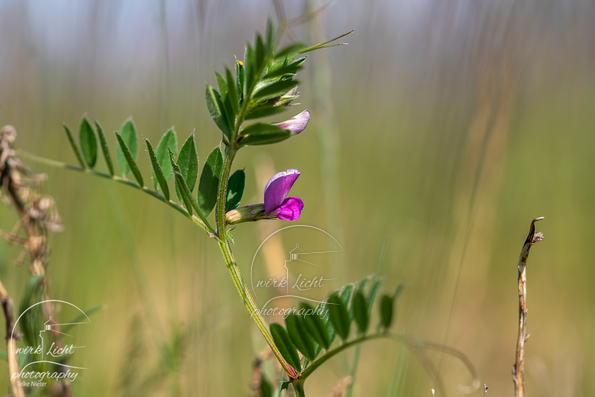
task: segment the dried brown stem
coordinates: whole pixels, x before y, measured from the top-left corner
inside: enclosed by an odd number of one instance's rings
[[[524,397],[524,345],[530,335],[526,333],[526,323],[527,313],[526,296],[527,292],[526,283],[526,265],[531,246],[539,241],[543,240],[543,233],[535,233],[535,222],[542,220],[543,216],[535,219],[531,222],[530,230],[520,254],[518,264],[518,284],[519,306],[519,326],[516,350],[516,359],[512,371],[512,375],[515,386],[515,397]]]
[[[5,319],[6,348],[9,377],[13,392],[15,397],[25,397],[25,394],[19,381],[19,377],[14,375],[20,373],[18,362],[16,359],[17,355],[17,335],[13,332],[14,324],[13,302],[1,281],[0,282],[0,301],[4,313]]]
[[[30,260],[29,268],[32,275],[43,275],[42,282],[45,286],[42,307],[46,318],[55,317],[55,308],[49,301],[46,271],[49,249],[47,243],[48,232],[61,230],[60,218],[55,209],[53,200],[38,193],[40,182],[46,177],[35,174],[20,161],[13,147],[17,134],[13,126],[5,126],[0,129],[0,193],[4,194],[4,201],[13,204],[18,214],[20,219],[12,233],[0,231],[0,236],[12,243],[21,245],[29,256]],[[16,340],[8,335],[12,335],[13,321],[12,302],[2,285],[0,298],[2,303],[7,323],[7,352],[11,379],[14,370],[18,371],[18,365],[16,359]],[[70,382],[64,381],[59,384],[60,391],[53,394],[65,397],[71,396]],[[52,326],[52,332],[58,347],[63,347],[57,326]],[[16,397],[25,396],[19,385],[20,393],[14,386],[19,383],[17,378],[11,380]],[[24,230],[26,238],[18,236],[20,229]]]

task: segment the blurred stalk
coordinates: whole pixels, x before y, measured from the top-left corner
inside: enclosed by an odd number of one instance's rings
[[[395,367],[391,381],[390,387],[386,397],[396,397],[401,388],[402,379],[404,371],[405,365],[405,357],[406,359],[404,348],[403,346],[399,346]]]
[[[343,241],[342,223],[340,213],[340,195],[338,171],[339,167],[339,140],[330,93],[331,89],[331,80],[330,69],[327,51],[319,51],[312,59],[312,66],[308,69],[313,81],[312,88],[312,114],[316,114],[317,126],[318,131],[321,166],[322,189],[324,194],[324,212],[327,216],[327,222],[330,233],[339,241]],[[326,41],[325,30],[324,11],[311,19],[308,24],[309,42],[318,43]],[[305,14],[308,15],[319,7],[317,0],[305,0]],[[337,261],[344,259],[338,257]]]

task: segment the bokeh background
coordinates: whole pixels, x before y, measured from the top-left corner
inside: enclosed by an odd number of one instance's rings
[[[595,393],[595,313],[593,221],[595,213],[595,78],[595,3],[586,0],[370,1],[341,0],[292,30],[294,38],[316,43],[354,29],[345,46],[310,54],[303,73],[299,111],[306,107],[313,113],[309,128],[298,137],[274,146],[242,150],[235,167],[245,167],[248,179],[243,203],[259,202],[268,173],[297,167],[303,174],[293,190],[307,205],[298,223],[320,227],[339,239],[346,251],[332,266],[340,285],[360,279],[373,271],[383,240],[387,238],[384,291],[392,291],[402,279],[409,281],[398,307],[397,329],[415,337],[452,345],[469,355],[491,395],[511,395],[517,319],[516,261],[532,218],[546,216],[538,225],[546,240],[533,248],[528,268],[529,341],[527,345],[527,392],[533,396],[575,396]],[[55,198],[66,230],[51,237],[51,296],[87,308],[103,304],[108,306],[75,334],[88,346],[71,361],[87,369],[73,387],[76,396],[135,395],[233,396],[250,395],[251,361],[266,346],[243,308],[215,245],[197,227],[162,204],[133,189],[79,173],[28,163],[33,170],[49,175],[43,191]],[[203,102],[205,82],[215,84],[215,71],[232,64],[256,30],[263,30],[267,17],[296,17],[323,5],[314,1],[286,1],[282,11],[270,1],[67,1],[4,1],[0,1],[0,125],[13,124],[19,133],[16,147],[43,157],[75,163],[60,123],[65,122],[76,129],[83,113],[99,120],[107,132],[118,130],[126,118],[133,115],[138,131],[155,142],[173,124],[181,141],[195,129],[200,163],[220,139]],[[415,359],[393,342],[379,341],[364,346],[354,392],[357,396],[429,396],[432,380]],[[308,396],[325,396],[350,370],[354,352],[348,352],[325,365],[307,384]],[[29,277],[28,269],[12,264],[21,250],[0,240],[0,278],[17,302]],[[288,224],[270,222],[265,226],[245,224],[235,230],[237,259],[245,273],[263,235]],[[448,357],[430,353],[452,395],[459,395],[453,384],[470,380],[462,365]],[[0,229],[11,230],[17,217],[6,207],[0,207]],[[0,376],[0,391],[9,393],[7,376]],[[147,176],[150,162],[142,155],[141,168]],[[115,138],[107,134],[113,151]]]

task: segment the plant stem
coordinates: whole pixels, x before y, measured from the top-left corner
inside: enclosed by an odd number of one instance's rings
[[[529,336],[526,333],[526,318],[527,314],[526,297],[526,264],[531,246],[543,239],[542,233],[535,233],[535,222],[544,219],[542,217],[532,220],[529,233],[524,243],[518,262],[518,284],[519,306],[519,318],[518,333],[515,362],[512,372],[513,377],[513,381],[515,385],[515,397],[524,397],[524,345]]]
[[[204,223],[199,217],[192,215],[181,205],[171,200],[168,201],[162,194],[146,187],[142,187],[137,183],[126,178],[108,174],[103,172],[74,166],[61,162],[37,156],[26,152],[22,150],[17,150],[18,154],[33,161],[59,168],[67,169],[97,176],[115,181],[140,190],[161,201],[180,213],[200,227],[210,235],[212,236],[213,231],[210,225]]]
[[[229,241],[226,235],[225,212],[226,197],[228,180],[233,160],[235,153],[233,149],[226,149],[219,181],[216,213],[217,233],[219,246],[230,275],[239,294],[248,311],[270,347],[277,358],[289,375],[293,378],[297,378],[299,373],[285,360],[276,346],[269,330],[269,326],[266,320],[262,315],[253,298],[249,290],[244,283],[240,270],[233,255]]]
[[[293,383],[293,385],[296,397],[305,397],[304,384],[303,380],[300,379]]]
[[[219,241],[219,246],[229,272],[236,288],[241,298],[252,318],[263,335],[275,355],[289,375],[295,379],[298,375],[297,371],[285,360],[276,346],[270,333],[268,324],[262,315],[253,298],[249,290],[244,283],[239,267],[236,262],[227,239]]]

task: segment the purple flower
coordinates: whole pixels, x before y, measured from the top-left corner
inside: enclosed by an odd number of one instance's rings
[[[290,169],[275,174],[266,185],[264,195],[264,204],[257,204],[241,207],[230,211],[226,213],[226,221],[228,225],[256,221],[263,219],[277,219],[294,221],[299,218],[304,205],[302,201],[299,197],[286,197],[295,182],[301,173],[296,169]]]
[[[279,123],[273,123],[281,128],[289,131],[296,135],[302,132],[306,127],[310,119],[310,113],[307,109],[292,118],[283,122]]]
[[[294,221],[298,219],[304,206],[302,200],[298,197],[286,197],[295,182],[301,173],[296,169],[290,169],[276,174],[269,180],[265,188],[264,199],[264,206],[266,215],[284,220]]]

